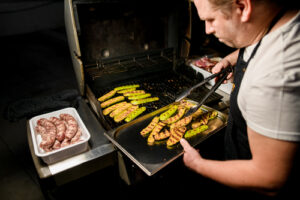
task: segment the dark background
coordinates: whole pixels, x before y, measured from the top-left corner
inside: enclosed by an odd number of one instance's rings
[[[1,114],[0,119],[0,199],[21,200],[62,199],[81,198],[90,199],[94,197],[98,199],[109,196],[121,199],[128,199],[145,197],[154,198],[174,198],[180,196],[189,198],[203,196],[213,197],[222,196],[232,197],[240,192],[232,190],[208,180],[188,170],[183,164],[180,158],[160,174],[134,186],[128,187],[119,180],[114,168],[106,169],[49,191],[42,190],[41,183],[34,167],[28,145],[26,127],[26,120],[33,116],[30,110],[33,100],[43,100],[62,91],[70,90],[78,91],[68,46],[64,23],[64,0],[32,1],[1,1],[0,6],[0,59],[1,73],[0,84],[1,88],[0,109]],[[204,24],[197,20],[192,37],[193,43],[191,51],[196,55],[202,53],[201,44],[215,43],[214,38],[204,38]],[[220,133],[204,142],[201,147],[203,155],[209,157],[217,157],[222,153],[218,151],[222,146],[222,134]],[[220,44],[216,43],[221,49],[225,47]],[[21,112],[27,109],[28,113]]]

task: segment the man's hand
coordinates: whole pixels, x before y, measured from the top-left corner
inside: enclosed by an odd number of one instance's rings
[[[215,73],[213,74],[220,72],[223,68],[227,68],[227,67],[231,66],[231,63],[225,58],[223,59],[215,65],[212,69],[212,73]],[[225,81],[223,82],[225,83],[229,82],[227,81],[229,80],[233,77],[233,73],[231,73],[233,72],[229,73]],[[218,79],[214,80],[217,81],[217,80]]]
[[[197,150],[192,147],[185,139],[181,139],[180,142],[184,150],[183,160],[186,166],[191,169],[197,171],[197,167],[203,159]]]

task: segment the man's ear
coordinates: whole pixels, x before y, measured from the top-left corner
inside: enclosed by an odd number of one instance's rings
[[[234,2],[236,9],[237,14],[238,14],[242,17],[240,18],[242,22],[246,22],[249,21],[252,11],[252,5],[251,0],[235,0]]]

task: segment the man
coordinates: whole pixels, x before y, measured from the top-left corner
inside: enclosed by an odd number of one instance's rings
[[[293,170],[296,165],[300,138],[300,33],[300,16],[298,3],[289,7],[284,7],[293,3],[287,1],[283,4],[279,1],[273,0],[195,0],[194,2],[201,20],[205,20],[206,33],[215,35],[219,40],[227,45],[239,49],[226,57],[214,67],[213,72],[215,73],[228,66],[235,66],[234,79],[235,86],[230,98],[230,111],[228,124],[225,135],[225,142],[226,160],[222,161],[205,159],[192,147],[183,138],[180,142],[184,149],[183,159],[186,166],[204,176],[231,187],[257,191],[270,195],[280,195],[294,176]],[[291,192],[291,186],[286,189]],[[233,76],[229,74],[228,79]]]

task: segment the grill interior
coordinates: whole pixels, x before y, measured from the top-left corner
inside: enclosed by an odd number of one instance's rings
[[[171,59],[173,56],[168,49],[169,53],[156,52],[156,53],[140,55],[134,55],[123,57],[117,59],[100,61],[101,64],[97,66],[91,67],[87,70],[87,77],[89,77],[89,84],[94,94],[97,98],[119,86],[138,84],[140,85],[139,89],[145,90],[147,93],[151,93],[151,97],[159,97],[159,101],[152,102],[138,105],[147,107],[143,115],[150,113],[160,108],[168,105],[174,102],[177,96],[186,89],[203,80],[203,76],[195,74],[193,70],[182,64],[174,67]],[[189,98],[195,101],[200,101],[209,90],[203,86],[195,90],[188,98]],[[113,129],[125,123],[125,122],[116,123],[110,116],[104,116],[105,122]],[[214,92],[205,102],[206,105],[213,103],[221,99],[222,96]]]

